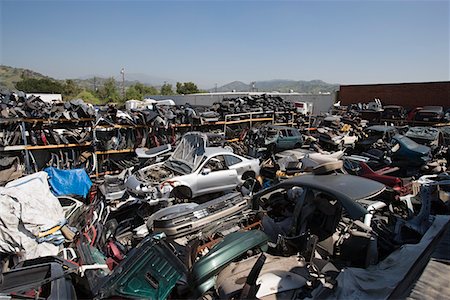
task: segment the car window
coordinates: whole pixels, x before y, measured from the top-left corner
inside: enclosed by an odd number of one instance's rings
[[[283,137],[287,137],[287,133],[286,130],[282,129],[284,130],[280,130],[280,136]]]
[[[231,155],[224,155],[225,161],[228,167],[239,163],[243,160],[235,156]]]
[[[207,168],[211,169],[211,172],[223,170],[227,170],[228,169],[223,155],[219,155],[209,159],[205,165],[205,168]]]
[[[292,130],[287,130],[288,137],[289,136],[294,136],[294,134]]]

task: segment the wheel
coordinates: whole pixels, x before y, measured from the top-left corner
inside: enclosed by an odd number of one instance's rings
[[[185,186],[178,186],[173,189],[172,194],[176,199],[185,200],[190,200],[192,197],[192,192],[190,188]]]
[[[245,172],[242,176],[242,180],[244,180],[244,181],[249,178],[254,178],[256,177],[254,172],[252,171],[249,171]]]
[[[273,142],[271,145],[270,143],[267,147],[267,150],[271,153],[275,153],[276,147],[276,146]]]

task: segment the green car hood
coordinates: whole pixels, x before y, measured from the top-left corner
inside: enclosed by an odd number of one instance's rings
[[[166,299],[178,281],[187,273],[187,269],[168,247],[164,242],[159,240],[156,236],[152,236],[145,239],[132,251],[127,256],[120,265],[115,268],[113,272],[103,284],[97,294],[100,298],[117,297],[135,298],[142,299]]]
[[[259,248],[265,252],[267,249],[268,236],[263,232],[259,230],[250,230],[252,231],[236,232],[232,233],[226,236],[222,241],[212,248],[210,252],[194,264],[191,274],[191,282],[196,288],[197,292],[200,295],[207,291],[214,286],[215,280],[215,276],[225,267],[231,262],[249,250],[255,248]]]
[[[159,239],[157,235],[145,239],[132,251],[128,255],[106,280],[98,286],[98,290],[95,294],[100,298],[119,297],[146,299],[166,299],[169,295],[179,280],[184,281],[188,271],[184,264],[178,259],[164,241]],[[194,287],[196,295],[200,296],[214,286],[216,275],[231,262],[249,250],[257,247],[265,251],[267,247],[268,236],[263,232],[258,230],[238,232],[229,234],[206,255],[195,263],[189,277],[189,286]]]

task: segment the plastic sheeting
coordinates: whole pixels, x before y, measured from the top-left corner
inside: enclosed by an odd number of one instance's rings
[[[46,172],[39,172],[34,174],[24,177],[8,183],[5,187],[0,187],[0,253],[14,254],[18,255],[20,260],[31,259],[42,256],[53,255],[57,255],[59,247],[47,242],[37,243],[37,235],[44,230],[52,227],[64,220],[64,213],[60,203],[56,197],[51,192],[48,183],[48,177]]]
[[[83,197],[86,197],[92,185],[92,183],[88,175],[84,169],[61,170],[53,167],[50,167],[43,170],[49,175],[49,182],[51,186],[53,194],[57,196],[66,195],[79,195]]]

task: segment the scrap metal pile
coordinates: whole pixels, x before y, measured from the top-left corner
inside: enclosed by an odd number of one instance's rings
[[[103,149],[139,148],[139,161],[127,167],[118,175],[105,175],[92,182],[84,169],[63,170],[51,168],[22,177],[1,164],[0,174],[9,174],[0,188],[0,250],[1,268],[0,295],[15,298],[103,299],[108,298],[188,299],[201,298],[217,299],[390,298],[401,285],[407,289],[415,282],[405,282],[406,273],[423,268],[418,262],[428,255],[450,223],[450,175],[447,171],[448,149],[445,127],[431,127],[370,125],[361,118],[345,114],[313,118],[309,126],[290,127],[267,124],[244,129],[237,144],[229,142],[212,127],[210,132],[188,131],[177,138],[155,128],[167,125],[167,115],[175,106],[152,107],[119,111],[111,106],[100,109],[96,115],[97,135],[105,134]],[[237,107],[249,109],[271,100],[263,97],[229,101],[215,106],[210,110],[218,114],[236,112]]]

